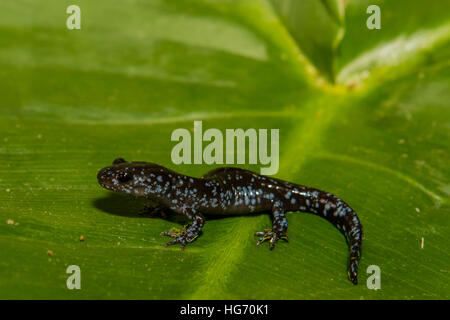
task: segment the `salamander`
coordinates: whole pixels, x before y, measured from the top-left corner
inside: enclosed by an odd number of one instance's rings
[[[173,239],[165,245],[180,244],[182,249],[189,243],[196,239],[205,223],[205,215],[230,215],[266,212],[271,212],[273,219],[273,227],[254,234],[259,238],[256,244],[258,246],[265,241],[269,241],[269,246],[272,250],[280,238],[288,241],[286,213],[299,211],[313,213],[326,219],[345,235],[350,251],[348,266],[348,277],[352,283],[357,284],[358,264],[360,259],[363,234],[361,223],[356,213],[350,206],[333,194],[316,189],[270,177],[257,174],[251,171],[232,167],[226,167],[215,169],[198,178],[180,174],[157,164],[145,162],[128,162],[122,158],[117,158],[111,166],[101,169],[97,176],[99,184],[106,189],[121,193],[147,198],[158,205],[152,208],[155,212],[173,211],[184,216],[191,221],[190,225],[180,229],[173,228],[169,231],[160,233]]]

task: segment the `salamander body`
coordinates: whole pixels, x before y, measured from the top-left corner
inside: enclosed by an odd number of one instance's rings
[[[174,238],[166,246],[178,243],[183,248],[198,236],[205,222],[205,215],[223,215],[246,214],[265,212],[271,212],[273,219],[273,227],[254,234],[259,237],[257,246],[268,239],[272,249],[280,238],[288,240],[286,213],[300,211],[312,213],[321,216],[337,227],[345,236],[350,249],[350,254],[348,266],[348,278],[357,285],[358,265],[361,254],[362,239],[363,235],[362,226],[356,213],[342,200],[330,193],[316,189],[257,174],[247,170],[230,167],[226,167],[213,170],[199,178],[183,175],[156,164],[144,162],[128,162],[121,158],[114,160],[113,165],[100,170],[97,176],[100,185],[109,190],[146,198],[159,204],[151,209],[162,213],[167,209],[183,215],[192,222],[190,226],[181,230],[173,229],[162,234]]]

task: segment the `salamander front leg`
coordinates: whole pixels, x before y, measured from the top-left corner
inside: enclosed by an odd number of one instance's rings
[[[195,240],[198,236],[205,222],[205,218],[200,213],[196,213],[194,209],[185,209],[182,214],[193,222],[190,226],[185,226],[181,229],[173,228],[166,232],[162,232],[161,235],[168,236],[172,237],[174,239],[165,244],[166,247],[177,243],[181,244],[181,250],[189,243]]]
[[[261,236],[257,242],[256,246],[258,246],[265,241],[269,239],[270,245],[270,249],[273,249],[279,239],[283,239],[287,241],[289,240],[289,236],[286,233],[288,224],[285,215],[283,208],[280,206],[274,205],[272,213],[273,217],[273,225],[272,229],[266,229],[263,231],[255,233],[254,236]]]

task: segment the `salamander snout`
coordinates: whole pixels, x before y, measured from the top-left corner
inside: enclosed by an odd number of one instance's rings
[[[117,164],[102,169],[98,172],[97,177],[99,184],[103,187],[109,190],[117,192],[136,195],[136,196],[143,195],[143,192],[147,184],[142,170],[137,170],[136,168],[125,163],[126,164]]]
[[[111,187],[111,183],[114,175],[113,174],[109,168],[104,168],[100,170],[97,175],[97,179],[100,185],[105,188],[108,189],[112,189]]]
[[[125,168],[119,168],[121,164],[126,163],[126,160],[122,158],[118,158],[113,161],[113,165],[102,169],[98,172],[97,177],[99,184],[105,188],[111,190],[115,190],[120,183],[125,183],[132,179],[132,175],[127,172]]]

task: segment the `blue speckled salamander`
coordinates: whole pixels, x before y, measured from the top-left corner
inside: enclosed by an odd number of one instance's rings
[[[270,243],[272,249],[279,239],[289,239],[286,233],[288,225],[285,214],[289,212],[302,211],[316,214],[328,220],[344,234],[350,247],[350,255],[348,267],[348,277],[356,285],[359,259],[361,255],[362,235],[362,226],[355,212],[344,202],[332,194],[316,189],[260,175],[247,170],[228,167],[216,169],[199,178],[195,178],[180,174],[156,164],[143,162],[128,162],[121,158],[117,158],[112,165],[99,171],[98,178],[100,185],[107,189],[118,192],[147,198],[159,204],[154,210],[163,212],[166,208],[183,215],[193,222],[190,226],[181,230],[173,229],[162,234],[174,238],[166,246],[179,243],[183,249],[186,244],[193,241],[199,234],[205,222],[204,215],[212,214],[217,215],[227,215],[251,213],[270,211],[273,217],[273,227],[260,232],[256,232],[254,236],[259,236],[258,245],[268,239]]]

